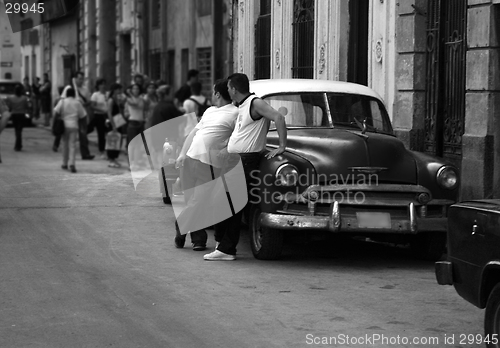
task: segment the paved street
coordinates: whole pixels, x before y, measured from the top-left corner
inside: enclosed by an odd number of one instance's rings
[[[61,154],[52,152],[50,131],[42,128],[25,128],[23,152],[13,152],[13,128],[7,128],[0,136],[1,157],[0,176],[0,347],[319,347],[483,347],[483,345],[460,343],[460,334],[483,334],[483,311],[464,301],[452,287],[438,286],[435,280],[433,263],[414,260],[406,250],[379,245],[355,242],[340,246],[322,242],[288,244],[280,261],[258,261],[252,256],[246,231],[242,233],[237,262],[207,262],[202,259],[204,252],[194,252],[189,247],[179,250],[173,246],[174,216],[171,207],[164,205],[159,197],[143,197],[134,192],[130,173],[125,169],[108,168],[106,160],[77,161],[77,174],[60,170]],[[342,335],[353,337],[375,337],[420,339],[439,338],[438,344],[332,344],[315,344]],[[213,231],[209,230],[209,249],[214,248]],[[445,344],[444,338],[454,338],[454,344]]]

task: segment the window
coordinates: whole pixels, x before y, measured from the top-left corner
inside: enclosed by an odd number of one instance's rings
[[[8,72],[9,73],[5,73],[5,79],[10,79],[8,80],[12,79],[12,74]]]
[[[298,93],[274,95],[265,98],[266,102],[279,112],[284,116],[287,127],[330,127],[330,121],[331,119],[334,127],[351,128],[355,130],[359,130],[366,126],[366,130],[376,132],[392,133],[392,128],[384,105],[379,101],[373,98],[367,96],[351,94],[331,93],[317,92],[311,92],[309,93]],[[326,107],[326,100],[328,100],[328,107]],[[272,123],[271,128],[275,127]]]
[[[161,56],[161,52],[158,50],[151,50],[150,53],[150,78],[154,80],[158,80],[161,79],[161,61],[162,63]]]
[[[260,14],[257,21],[255,33],[255,79],[270,78],[271,56],[271,0],[260,0]]]
[[[287,127],[329,127],[329,117],[325,103],[324,93],[317,92],[319,93],[307,93],[295,94],[275,95],[265,99],[269,104],[284,116]]]
[[[161,1],[159,0],[151,0],[151,22],[152,28],[159,28],[161,24]]]
[[[168,62],[167,60],[168,68],[168,74],[167,81],[168,85],[172,86],[174,85],[175,77],[175,50],[169,50],[168,53]]]
[[[211,48],[210,47],[206,48],[197,48],[197,69],[199,72],[199,82],[203,85],[202,94],[206,96],[211,95],[212,89],[211,63]]]
[[[198,15],[200,17],[210,15],[212,14],[212,8],[211,10],[212,5],[212,1],[208,0],[197,0],[196,3]]]
[[[314,43],[314,0],[294,0],[294,17],[292,25],[293,35],[293,59],[292,74],[294,78],[313,78],[314,60],[314,52],[315,48]]]
[[[187,79],[187,75],[189,67],[189,49],[186,48],[181,50],[181,80],[184,81]]]
[[[386,110],[382,103],[375,99],[370,97],[360,95],[348,94],[329,94],[328,99],[330,111],[333,119],[334,125],[339,125],[351,127],[358,129],[363,127],[364,124],[367,128],[367,131],[378,131],[388,133],[392,133],[392,128]]]

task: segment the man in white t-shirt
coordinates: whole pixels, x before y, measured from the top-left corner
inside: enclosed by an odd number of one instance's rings
[[[186,207],[178,217],[176,224],[177,233],[175,240],[176,247],[182,248],[185,242],[186,234],[189,230],[188,226],[192,225],[196,210],[202,208],[201,204],[208,203],[200,201],[203,196],[201,185],[211,181],[218,176],[223,164],[221,158],[217,157],[218,153],[227,146],[227,142],[233,131],[238,113],[238,108],[232,104],[227,87],[227,80],[223,79],[215,82],[213,93],[213,100],[215,105],[207,109],[200,121],[187,137],[176,163],[176,167],[181,169],[181,181],[185,195]],[[203,229],[195,231],[191,231],[191,238],[193,245],[193,250],[206,250],[207,232]]]

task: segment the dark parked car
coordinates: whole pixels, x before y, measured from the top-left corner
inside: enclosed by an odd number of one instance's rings
[[[248,216],[252,251],[255,257],[261,259],[275,259],[280,256],[285,235],[292,231],[311,233],[318,231],[346,234],[350,236],[366,236],[372,240],[407,243],[423,258],[437,260],[445,250],[448,207],[457,201],[459,181],[457,169],[438,158],[405,149],[403,143],[395,137],[384,103],[372,89],[361,85],[336,81],[291,79],[287,80],[260,80],[251,82],[251,91],[262,98],[285,116],[288,132],[286,152],[269,160],[263,158],[260,165],[259,189],[249,193],[249,200],[252,204]],[[268,136],[267,151],[278,147],[278,133],[272,124]]]
[[[459,295],[479,308],[486,308],[485,315],[485,336],[483,342],[488,347],[500,347],[499,339],[500,333],[500,200],[480,200],[463,202],[450,206],[448,220],[448,240],[447,261],[440,261],[436,263],[436,275],[438,283],[442,285],[453,285]]]

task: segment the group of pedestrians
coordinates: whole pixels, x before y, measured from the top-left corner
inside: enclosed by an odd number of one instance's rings
[[[82,160],[91,160],[96,157],[89,151],[87,134],[95,130],[97,134],[97,143],[101,159],[108,159],[108,167],[117,168],[122,166],[118,160],[124,141],[126,139],[126,149],[133,138],[154,124],[153,118],[154,112],[162,95],[157,88],[157,84],[153,82],[144,83],[144,78],[139,74],[135,76],[133,84],[125,89],[120,83],[112,83],[107,89],[107,83],[103,78],[96,81],[95,91],[91,94],[84,85],[84,74],[77,71],[71,85],[64,87],[53,111],[63,119],[66,130],[62,136],[55,136],[53,147],[53,151],[57,152],[61,139],[63,140],[63,161],[62,168],[76,172],[75,161],[75,149],[77,137],[79,141]],[[110,140],[118,138],[117,146],[109,146]],[[76,101],[81,107],[76,108]],[[165,85],[160,90],[165,91]]]
[[[234,162],[227,158],[236,156],[241,161],[248,191],[254,186],[253,178],[257,177],[256,172],[265,149],[267,134],[271,121],[275,122],[279,138],[278,148],[266,153],[265,158],[270,159],[285,151],[287,134],[283,115],[249,91],[249,78],[244,74],[238,73],[230,75],[227,79],[217,81],[213,88],[213,96],[214,106],[207,109],[200,121],[187,137],[175,164],[181,171],[181,181],[185,194],[186,206],[176,220],[176,236],[174,240],[176,248],[184,247],[187,233],[190,233],[194,250],[206,250],[207,234],[204,229],[198,229],[192,218],[201,215],[200,209],[207,208],[203,191],[206,183],[218,177],[224,179],[224,175],[234,166]],[[206,261],[224,261],[235,260],[239,239],[243,209],[233,213],[227,220],[214,224],[216,247],[214,251],[203,256]]]

